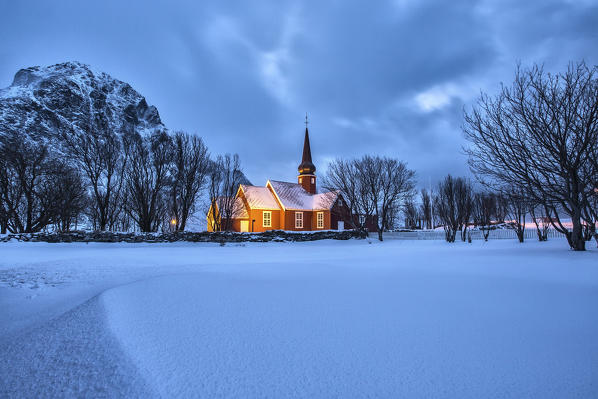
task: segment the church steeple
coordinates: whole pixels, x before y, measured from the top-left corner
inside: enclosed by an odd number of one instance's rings
[[[305,132],[302,160],[298,168],[299,175],[298,178],[299,184],[301,184],[305,190],[313,194],[317,193],[316,192],[316,179],[315,174],[316,168],[312,161],[310,143],[309,138],[307,114],[306,115],[305,126],[306,124]]]

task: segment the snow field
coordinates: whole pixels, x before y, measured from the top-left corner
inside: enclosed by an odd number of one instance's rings
[[[448,245],[443,242],[393,241],[370,244],[354,240],[346,242],[272,243],[220,247],[208,244],[56,244],[10,243],[0,248],[0,309],[10,304],[12,311],[0,310],[0,358],[0,397],[108,396],[115,397],[449,397],[472,398],[571,397],[590,398],[598,395],[598,252],[573,253],[557,240],[546,243],[529,242],[522,245],[507,240]]]

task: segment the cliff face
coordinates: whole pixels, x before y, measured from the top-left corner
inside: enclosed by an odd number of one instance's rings
[[[89,125],[95,123],[116,132],[135,129],[138,133],[143,134],[164,127],[156,107],[148,105],[145,98],[126,83],[113,78],[105,73],[96,71],[87,65],[76,62],[69,62],[45,67],[31,67],[17,71],[12,84],[8,88],[0,89],[0,134],[12,132],[27,134],[36,138],[49,138],[65,132],[84,133],[90,129]]]

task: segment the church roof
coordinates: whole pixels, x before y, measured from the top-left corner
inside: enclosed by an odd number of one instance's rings
[[[273,180],[269,180],[268,183],[270,185],[285,209],[300,210],[326,210],[332,207],[338,196],[338,192],[334,191],[316,194],[309,194],[300,184]]]
[[[267,187],[263,187],[246,185],[241,185],[241,188],[244,194],[250,208],[253,209],[280,209],[278,203],[274,197],[271,192]]]

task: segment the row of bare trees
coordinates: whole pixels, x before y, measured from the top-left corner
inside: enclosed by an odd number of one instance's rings
[[[419,206],[416,202],[415,196],[407,199],[403,209],[405,225],[407,229],[433,229],[433,212],[432,195],[427,189],[421,189],[419,193],[420,195],[419,199],[420,201]]]
[[[538,240],[546,242],[551,215],[546,213],[542,206],[527,196],[525,192],[509,190],[495,192],[486,187],[481,190],[477,188],[466,178],[448,175],[440,182],[435,190],[431,192],[424,189],[420,190],[419,205],[414,198],[407,199],[403,210],[405,218],[405,227],[409,229],[429,229],[442,226],[445,232],[445,239],[449,242],[454,242],[459,234],[462,241],[467,241],[469,228],[474,227],[480,231],[484,239],[488,240],[490,231],[501,225],[514,231],[519,241],[523,243],[527,217],[529,216],[536,226]],[[588,227],[585,231],[586,240],[590,238],[592,233]]]
[[[200,192],[209,187],[212,193],[220,196],[227,185],[223,183],[223,159],[234,158],[230,156],[211,159],[206,146],[200,137],[182,132],[170,134],[160,129],[141,136],[130,127],[120,132],[109,131],[100,115],[83,128],[76,127],[62,134],[58,140],[25,135],[10,134],[0,135],[0,232],[36,232],[53,225],[57,230],[66,231],[83,223],[85,227],[97,230],[138,230],[148,232],[164,229],[183,231],[199,203]]]
[[[528,69],[517,68],[512,86],[502,86],[500,91],[495,97],[483,93],[471,111],[465,113],[464,133],[471,144],[467,150],[471,169],[486,186],[498,191],[508,191],[532,204],[535,215],[539,210],[543,213],[554,229],[564,234],[572,250],[585,250],[585,242],[593,236],[598,241],[596,226],[598,218],[598,67],[589,67],[583,62],[569,65],[566,72],[554,74],[546,73],[539,65]],[[570,219],[570,227],[563,219]]]
[[[31,232],[38,231],[50,223],[55,223],[59,225],[71,224],[76,217],[77,210],[84,206],[85,200],[85,193],[82,187],[82,178],[76,169],[62,159],[54,158],[48,144],[26,139],[19,135],[6,135],[1,137],[0,146],[0,230],[3,234],[8,231],[15,232]]]
[[[412,197],[415,184],[415,172],[407,168],[406,163],[392,158],[366,155],[358,159],[338,159],[330,162],[324,181],[324,186],[331,190],[338,190],[344,199],[351,215],[357,215],[349,220],[352,228],[365,229],[367,223],[376,223],[379,241],[383,240],[383,231],[391,227],[399,209]]]

